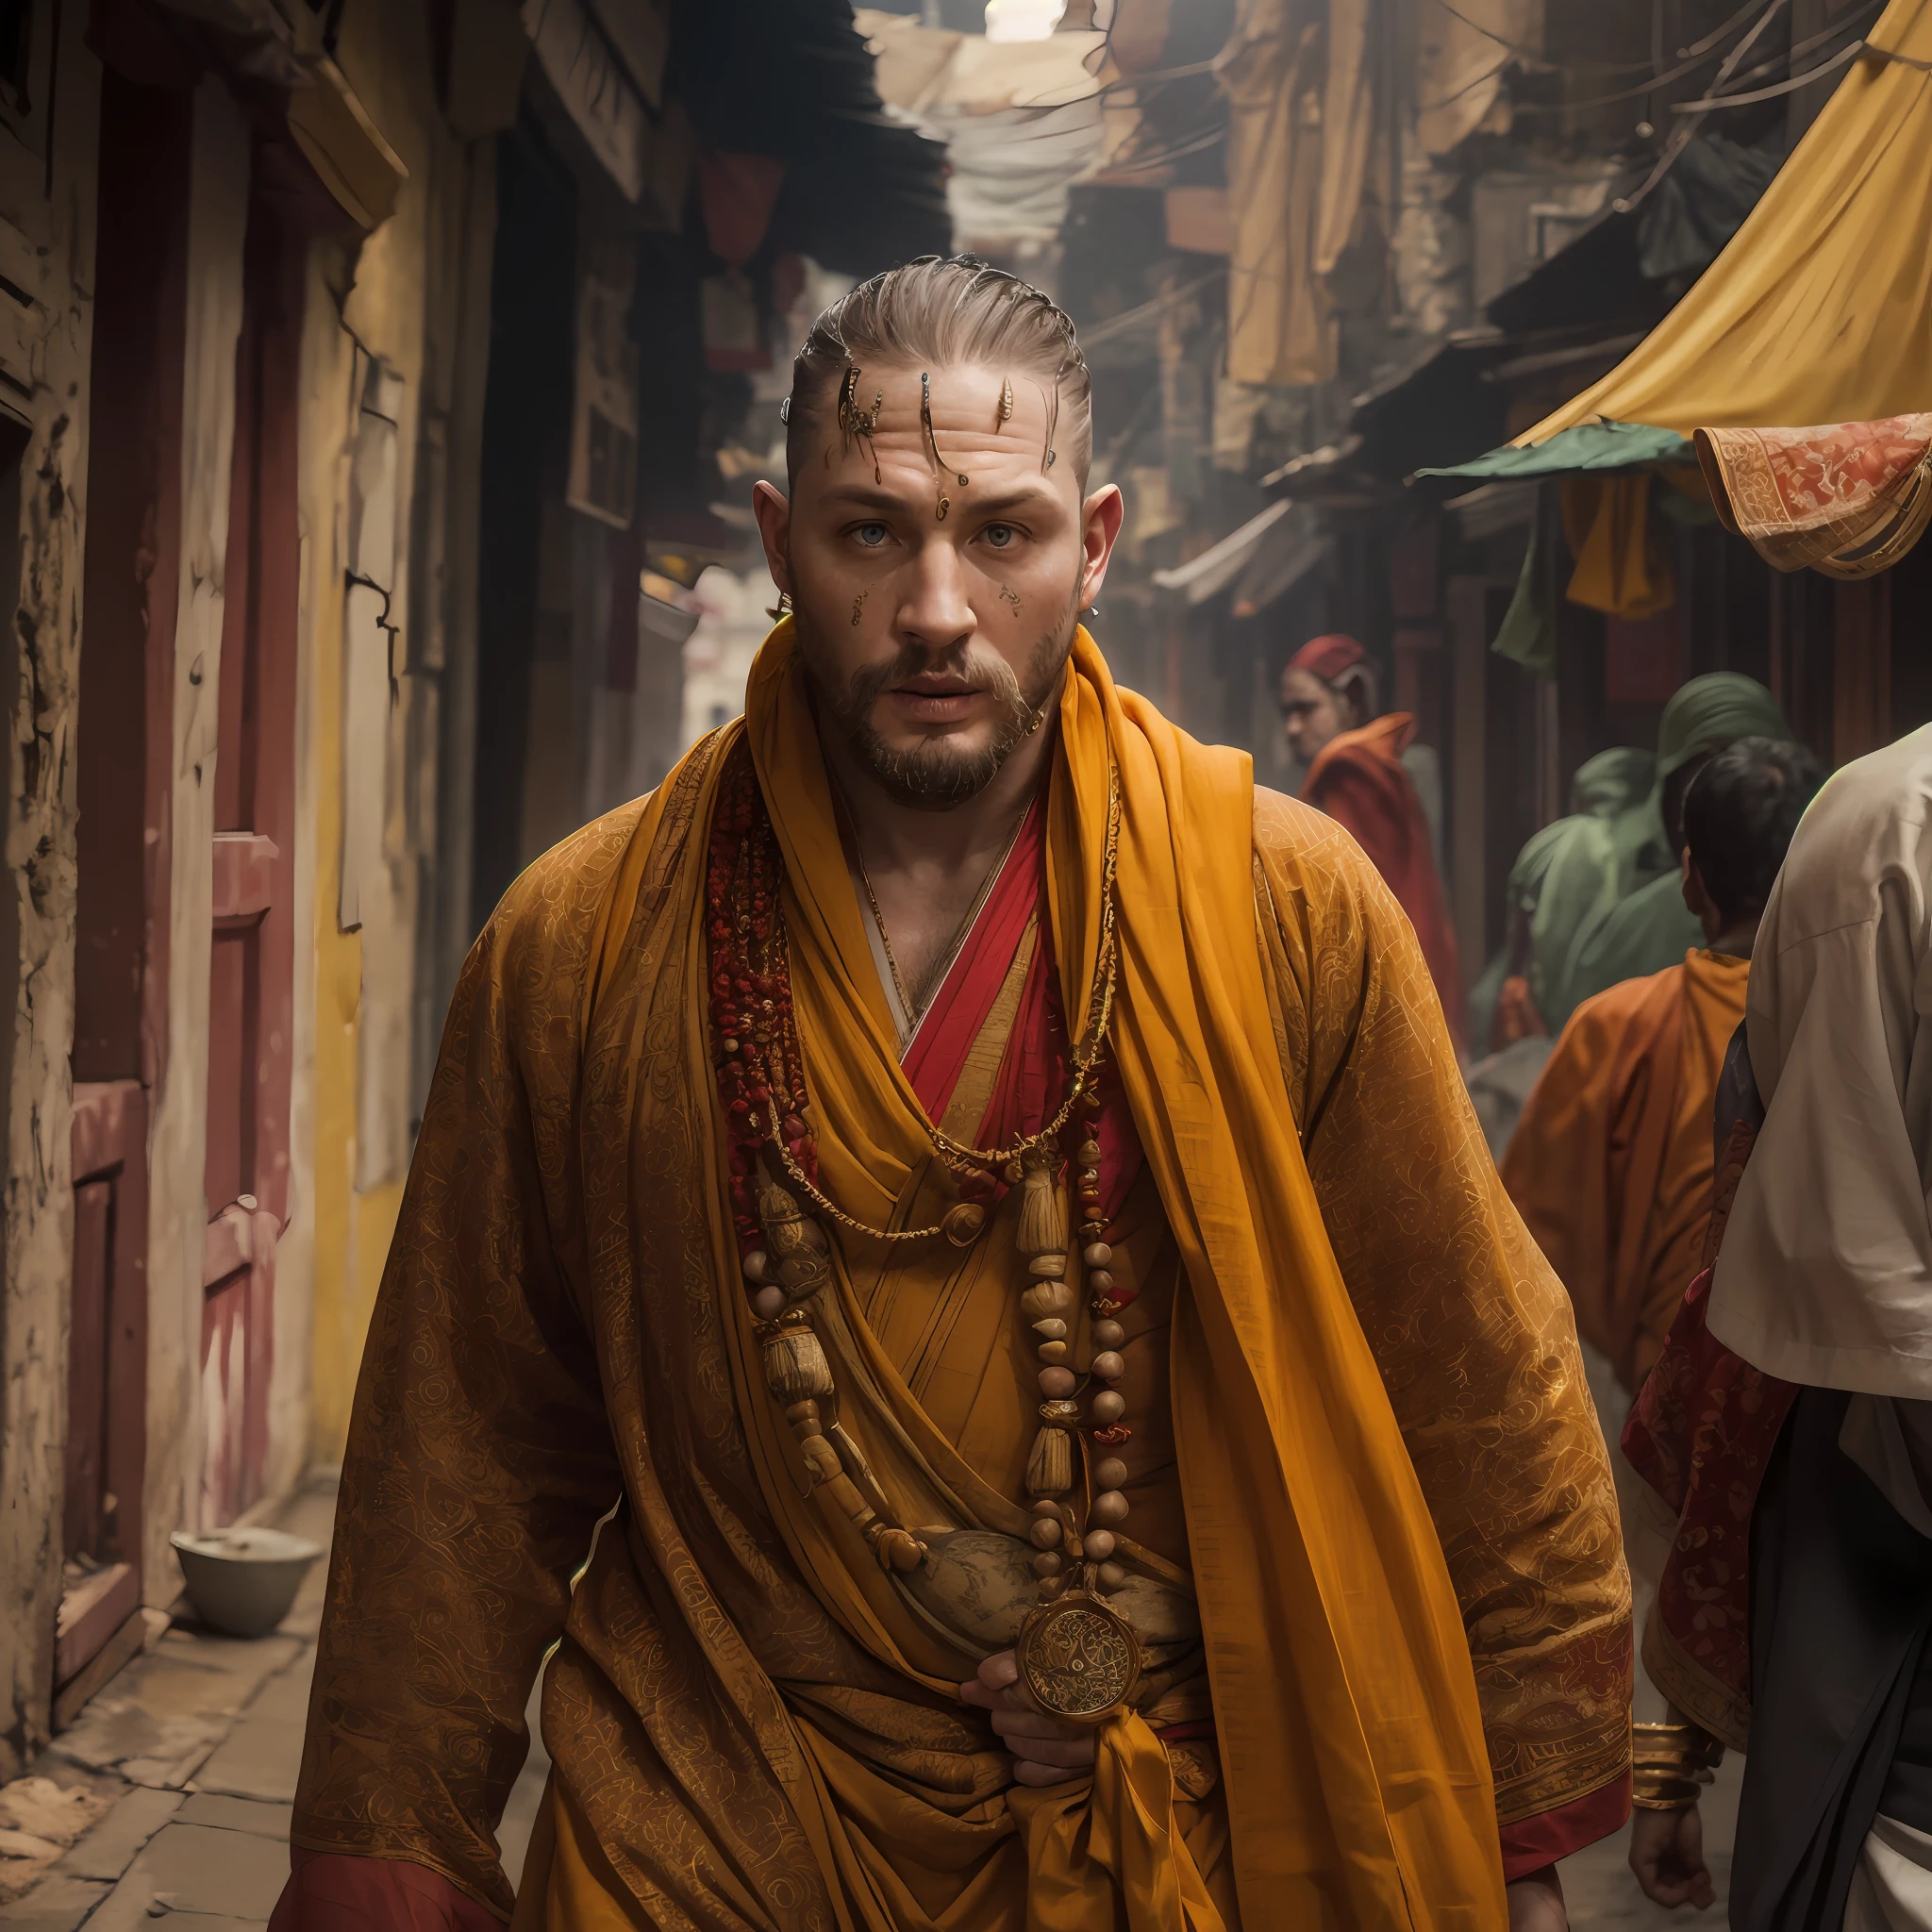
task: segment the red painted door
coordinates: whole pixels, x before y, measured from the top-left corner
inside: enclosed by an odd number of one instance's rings
[[[58,1624],[56,1683],[66,1684],[112,1637],[141,1602],[141,1510],[145,1453],[145,1381],[147,1366],[147,1095],[139,1080],[75,1083],[72,1139],[75,1205],[63,1545],[66,1574]]]
[[[72,1164],[75,1207],[63,1537],[66,1580],[58,1621],[57,1683],[67,1684],[114,1636],[141,1601],[147,1424],[147,1145],[153,1092],[164,1071],[167,1031],[171,750],[180,524],[181,429],[192,96],[190,87],[137,86],[109,66],[103,75],[96,271],[91,372],[89,491],[75,771],[78,832]]]
[[[258,169],[247,227],[220,678],[206,1174],[208,1224],[204,1255],[203,1391],[206,1432],[202,1521],[211,1526],[232,1521],[266,1491],[275,1252],[288,1220],[295,912],[293,894],[296,654],[300,557],[297,520],[297,429],[301,321],[305,291],[306,229],[268,171]]]

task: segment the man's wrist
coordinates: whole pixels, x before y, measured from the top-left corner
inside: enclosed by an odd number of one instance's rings
[[[1642,1810],[1679,1810],[1697,1804],[1702,1785],[1707,1784],[1724,1754],[1723,1744],[1692,1721],[1677,1718],[1675,1722],[1633,1724],[1632,1805]]]

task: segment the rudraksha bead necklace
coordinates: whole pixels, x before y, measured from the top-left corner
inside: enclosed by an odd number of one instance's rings
[[[811,1304],[830,1276],[829,1238],[805,1208],[869,1238],[891,1242],[946,1238],[968,1246],[985,1224],[985,1208],[963,1201],[932,1228],[878,1229],[843,1211],[822,1192],[792,1002],[782,906],[783,861],[748,749],[741,740],[722,773],[710,834],[706,903],[714,1064],[730,1145],[731,1208],[768,1384],[797,1437],[809,1477],[856,1524],[883,1568],[909,1573],[924,1559],[924,1546],[895,1523],[862,1452],[839,1422],[835,1378],[812,1324]],[[1064,1101],[1040,1130],[994,1149],[968,1145],[927,1124],[934,1150],[956,1175],[994,1177],[1023,1190],[1018,1245],[1028,1271],[1020,1302],[1036,1340],[1041,1420],[1027,1464],[1034,1568],[1043,1607],[1070,1592],[1117,1590],[1126,1574],[1114,1559],[1118,1529],[1129,1511],[1118,1449],[1127,1441],[1119,1313],[1133,1294],[1114,1285],[1101,1194],[1098,1078],[1118,974],[1115,891],[1121,805],[1117,773],[1110,769],[1098,950],[1085,1028],[1071,1049]],[[1060,1182],[1059,1137],[1077,1114],[1082,1137],[1070,1168],[1092,1322],[1085,1424],[1097,1449],[1084,1529],[1066,1499],[1075,1488],[1074,1432],[1082,1426],[1079,1376],[1074,1372],[1067,1204]]]

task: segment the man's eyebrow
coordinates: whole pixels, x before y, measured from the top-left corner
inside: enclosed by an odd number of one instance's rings
[[[986,499],[977,499],[963,493],[958,501],[958,508],[979,516],[985,516],[1051,506],[1055,500],[1055,492],[1044,483],[1020,486]]]
[[[1054,501],[1054,492],[1045,484],[1027,484],[990,497],[977,497],[969,490],[955,498],[955,508],[979,518],[1048,506]],[[918,508],[930,509],[930,504],[923,497],[915,499],[858,482],[837,484],[824,492],[823,500],[837,507],[896,512]]]
[[[891,491],[856,483],[835,485],[824,493],[824,500],[838,505],[895,511],[913,508],[913,499]]]

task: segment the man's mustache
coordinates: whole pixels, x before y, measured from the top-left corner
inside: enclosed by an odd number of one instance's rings
[[[976,691],[991,696],[1007,708],[1022,713],[1027,708],[1017,675],[1005,658],[990,649],[968,642],[936,651],[915,646],[903,647],[890,662],[856,670],[848,679],[843,712],[854,724],[867,720],[880,696],[891,687],[919,675],[955,675]]]

